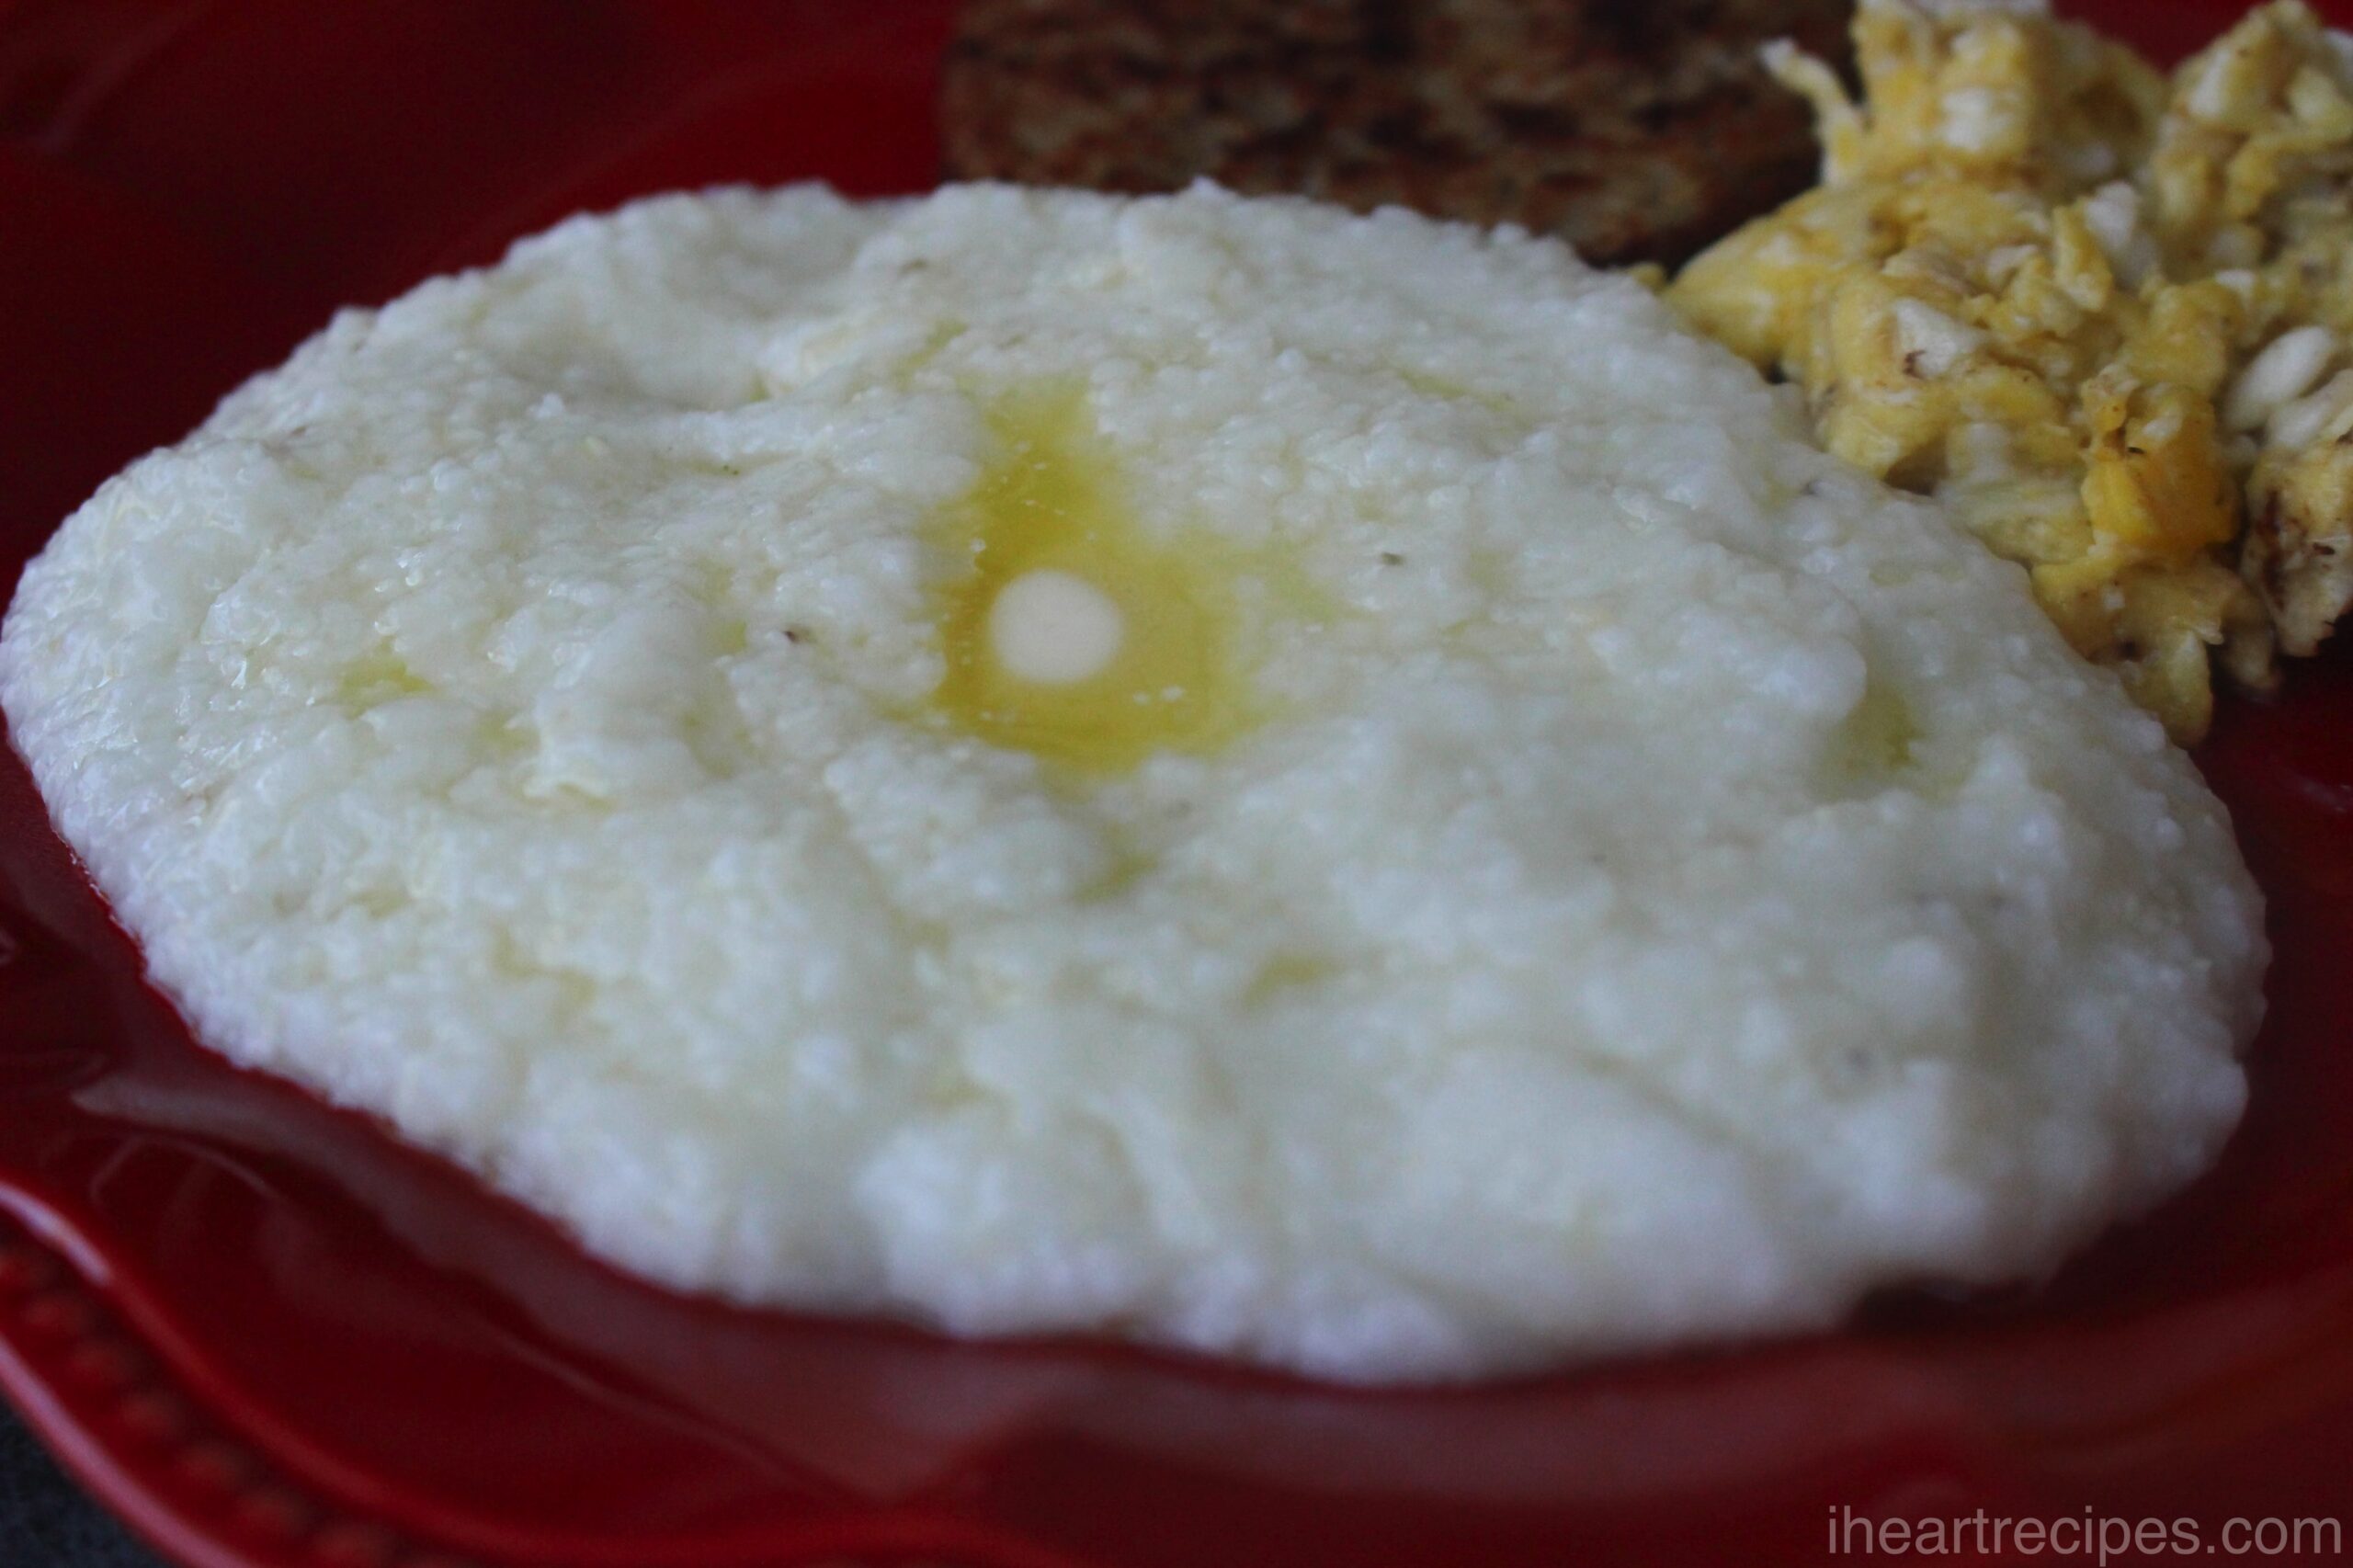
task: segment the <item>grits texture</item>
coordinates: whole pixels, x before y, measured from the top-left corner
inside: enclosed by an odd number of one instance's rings
[[[1142,200],[973,186],[907,204],[851,205],[817,187],[662,198],[523,242],[504,263],[338,319],[187,439],[108,482],[28,569],[0,638],[0,700],[60,825],[206,1041],[379,1113],[654,1278],[755,1301],[903,1316],[971,1334],[1106,1331],[1353,1381],[1461,1379],[1644,1346],[1825,1324],[1880,1283],[2022,1277],[2201,1170],[2237,1118],[2264,956],[2258,905],[2218,802],[2112,678],[2068,653],[2010,564],[1812,447],[1784,393],[1552,241],[1211,190]],[[971,570],[940,527],[1005,455],[999,408],[1048,389],[1069,403],[1141,533],[1202,564],[1248,713],[1217,742],[1089,774],[944,722],[940,595]]]

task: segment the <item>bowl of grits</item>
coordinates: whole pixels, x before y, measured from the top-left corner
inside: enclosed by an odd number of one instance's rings
[[[340,29],[203,28],[119,118],[68,119],[11,191],[86,259],[28,275],[99,342],[173,340],[96,258],[148,252],[236,342],[160,358],[192,389],[273,364],[335,302],[365,299],[183,440],[108,483],[52,540],[58,511],[7,518],[22,575],[6,637],[7,1238],[8,1378],[85,1477],[168,1549],[264,1561],[750,1562],[1552,1562],[1572,1549],[1808,1560],[1831,1517],[2080,1516],[2326,1511],[2328,1441],[2353,1407],[2323,1351],[2345,1316],[2336,944],[2348,927],[2336,728],[2353,690],[2325,653],[2268,703],[2222,704],[2194,767],[1973,540],[1819,449],[1794,399],[1686,330],[1645,288],[1534,239],[1202,189],[1147,199],[929,184],[925,111],[944,11],[852,18],[813,5],[745,35],[691,6],[584,26],[522,102],[489,107],[530,26],[428,12],[385,97],[350,115]],[[302,149],[254,141],[244,89],[322,129]]]

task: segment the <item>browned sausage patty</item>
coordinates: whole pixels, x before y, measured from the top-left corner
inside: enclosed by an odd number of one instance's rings
[[[1242,191],[1306,193],[1364,210],[1390,202],[1483,224],[1510,221],[1563,236],[1593,261],[1677,260],[1812,183],[1817,156],[1806,108],[1766,76],[1756,61],[1763,41],[1790,36],[1821,56],[1844,59],[1850,0],[969,0],[947,60],[942,109],[948,175],[1130,191],[1170,190],[1205,175]]]

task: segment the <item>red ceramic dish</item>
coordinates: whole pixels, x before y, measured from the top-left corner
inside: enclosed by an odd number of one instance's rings
[[[353,1118],[197,1050],[54,838],[20,767],[0,754],[0,1382],[77,1473],[166,1552],[192,1564],[737,1568],[851,1558],[1031,1568],[1281,1563],[1305,1568],[1822,1560],[1835,1515],[2185,1520],[2215,1546],[2231,1522],[2353,1514],[2353,663],[2303,670],[2279,703],[2234,709],[2202,756],[2270,892],[2278,952],[2251,1114],[2220,1169],[2155,1217],[2112,1237],[2042,1290],[1960,1301],[1890,1297],[1846,1333],[1472,1391],[1395,1396],[1343,1392],[1098,1346],[961,1346],[904,1330],[732,1311],[639,1286],[584,1259],[549,1228]],[[142,447],[176,437],[240,376],[276,359],[337,301],[380,298],[569,211],[668,186],[823,175],[858,193],[920,188],[934,165],[928,97],[949,0],[469,4],[468,0],[0,0],[0,590],[70,506]],[[2171,55],[2213,33],[2235,6],[2117,0],[2086,9]]]

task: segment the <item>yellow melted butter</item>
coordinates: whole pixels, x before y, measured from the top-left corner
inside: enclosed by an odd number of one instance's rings
[[[1914,708],[1901,690],[1874,669],[1869,673],[1863,697],[1834,733],[1829,758],[1830,783],[1850,787],[1877,787],[1895,778],[1911,767],[1923,733]]]
[[[336,687],[336,700],[354,717],[401,699],[427,692],[433,687],[388,647],[358,659],[345,669]]]
[[[1234,645],[1234,579],[1256,565],[1232,543],[1188,531],[1158,538],[1140,525],[1118,471],[1077,392],[1039,392],[1006,398],[985,415],[995,449],[976,484],[935,519],[936,541],[959,564],[937,591],[936,611],[948,668],[931,700],[936,720],[995,744],[1026,750],[1073,771],[1098,776],[1125,771],[1156,752],[1208,753],[1245,726],[1254,715]],[[1038,570],[1069,573],[1104,595],[1120,611],[1123,635],[1105,666],[1085,678],[1056,685],[1026,679],[1005,666],[993,642],[989,618],[1000,594],[1014,581]]]

